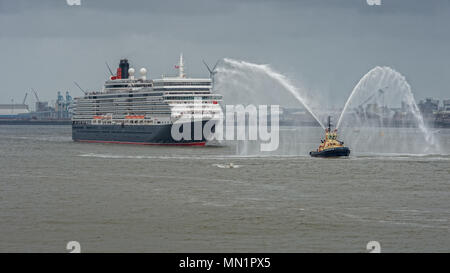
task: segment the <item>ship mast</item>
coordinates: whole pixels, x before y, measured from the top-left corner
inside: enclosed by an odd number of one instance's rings
[[[180,55],[179,64],[179,77],[181,78],[185,78],[184,67],[183,56],[182,52]]]
[[[328,131],[331,132],[331,116],[328,116]]]

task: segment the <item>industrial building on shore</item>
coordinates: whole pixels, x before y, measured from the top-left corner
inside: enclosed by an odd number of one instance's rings
[[[431,127],[450,128],[450,99],[443,100],[441,106],[439,100],[434,99],[430,98],[426,98],[426,99],[419,102],[418,106],[422,114],[427,125]]]
[[[391,108],[374,103],[369,103],[364,106],[353,110],[349,118],[353,120],[352,124],[358,124],[357,120],[360,121],[364,120],[372,126],[391,127],[418,127],[417,120],[412,116],[407,104],[403,103],[400,108]],[[442,128],[450,128],[450,99],[443,100],[441,105],[440,100],[429,98],[420,101],[417,105],[423,117],[425,125],[429,127]],[[305,109],[297,107],[293,108],[287,108],[283,107],[280,116],[280,125],[289,126],[318,126],[317,122]],[[334,116],[338,117],[343,109],[328,109],[324,111],[330,113]]]
[[[18,104],[13,103],[9,104],[0,104],[0,124],[26,124],[30,123],[37,124],[70,124],[74,102],[68,91],[66,92],[64,97],[61,92],[57,91],[57,98],[55,103],[50,103],[47,101],[41,101],[36,91],[33,90],[36,99],[34,111],[31,111],[29,105],[25,103],[28,93],[26,93],[22,103]]]
[[[30,114],[30,111],[27,104],[0,104],[0,118],[16,118],[20,116]]]

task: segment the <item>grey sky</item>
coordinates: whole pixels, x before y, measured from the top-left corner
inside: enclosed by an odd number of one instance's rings
[[[353,87],[364,74],[376,65],[388,65],[406,76],[418,100],[425,97],[450,98],[450,0],[382,0],[382,5],[375,7],[366,5],[366,0],[296,0],[285,1],[265,0],[232,1],[207,0],[161,1],[139,0],[82,0],[82,6],[68,6],[65,0],[0,0],[0,71],[2,86],[0,90],[0,103],[8,103],[12,100],[21,101],[26,91],[33,87],[37,90],[44,101],[54,99],[58,90],[71,91],[72,95],[81,95],[73,84],[74,79],[87,89],[100,89],[107,74],[105,60],[115,67],[121,57],[127,57],[135,68],[146,66],[151,77],[158,77],[162,74],[177,73],[173,68],[180,52],[184,53],[187,64],[187,72],[193,76],[208,76],[201,59],[214,63],[218,58],[228,57],[267,64],[296,81],[301,81],[310,89],[326,95],[338,105],[342,105]]]

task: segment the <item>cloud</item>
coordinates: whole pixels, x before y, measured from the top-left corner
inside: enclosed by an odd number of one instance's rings
[[[443,95],[448,85],[450,39],[447,28],[450,24],[449,1],[383,0],[380,7],[369,7],[364,0],[245,0],[176,0],[156,1],[134,0],[82,0],[82,7],[68,6],[65,0],[44,0],[36,1],[14,0],[0,0],[0,59],[15,69],[11,70],[6,66],[0,66],[0,75],[5,75],[0,101],[10,101],[10,96],[16,96],[18,89],[25,90],[31,81],[51,98],[57,89],[71,88],[73,79],[79,80],[85,87],[100,88],[105,74],[104,61],[108,60],[112,65],[122,57],[128,57],[138,66],[149,66],[149,71],[154,75],[170,72],[179,52],[184,52],[189,65],[189,74],[203,75],[205,71],[200,59],[204,58],[212,62],[221,57],[232,57],[258,63],[269,63],[282,72],[286,72],[294,78],[305,78],[318,89],[327,89],[339,99],[348,91],[364,72],[377,65],[390,65],[412,79],[418,93]],[[27,81],[15,72],[25,68],[34,73],[27,73]],[[52,82],[44,78],[52,73]]]
[[[98,12],[107,12],[123,14],[123,15],[137,13],[168,15],[176,14],[182,16],[201,16],[207,14],[222,14],[232,10],[239,2],[232,2],[216,0],[167,0],[163,1],[149,0],[81,0],[81,6],[69,6],[66,0],[41,0],[37,1],[21,0],[0,0],[0,12],[5,14],[12,13],[20,13],[30,11],[56,11],[60,12],[69,10],[74,11],[86,10]]]

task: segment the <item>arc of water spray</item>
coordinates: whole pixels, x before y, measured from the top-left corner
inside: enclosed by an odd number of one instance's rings
[[[240,61],[228,58],[224,58],[224,62],[229,64],[235,67],[242,68],[248,68],[262,72],[263,72],[276,81],[280,84],[295,97],[320,125],[324,129],[326,129],[324,125],[317,116],[312,110],[306,103],[305,99],[299,94],[299,90],[293,85],[287,77],[273,70],[270,66],[261,64],[256,64],[243,61]]]
[[[346,102],[338,120],[336,127],[338,129],[342,121],[343,117],[347,110],[347,109],[352,101],[353,98],[362,85],[367,83],[367,79],[376,72],[380,72],[382,75],[382,77],[380,81],[382,81],[386,76],[385,69],[389,69],[393,71],[392,69],[388,67],[384,67],[376,66],[364,75],[353,89],[349,97]]]
[[[356,92],[357,94],[356,90],[358,90],[360,86],[364,83],[366,79],[370,74],[372,72],[378,69],[379,67],[377,66],[364,75],[359,81],[353,89],[349,97],[346,102],[342,111],[339,117],[336,127],[338,129],[340,125],[344,115],[346,113],[347,109],[355,94]]]
[[[416,118],[418,122],[418,127],[422,132],[425,136],[427,142],[433,145],[438,145],[435,140],[433,136],[425,125],[422,114],[421,114],[416,102],[410,86],[403,75],[391,68],[386,66],[384,67],[376,66],[364,75],[357,84],[352,91],[340,115],[336,128],[339,128],[343,118],[353,98],[358,92],[358,90],[366,84],[368,79],[376,73],[381,73],[380,81],[381,83],[385,79],[391,75],[396,75],[395,80],[396,84],[404,86],[405,90],[407,90],[407,96],[403,99],[406,99],[408,104],[411,108],[413,114]]]

